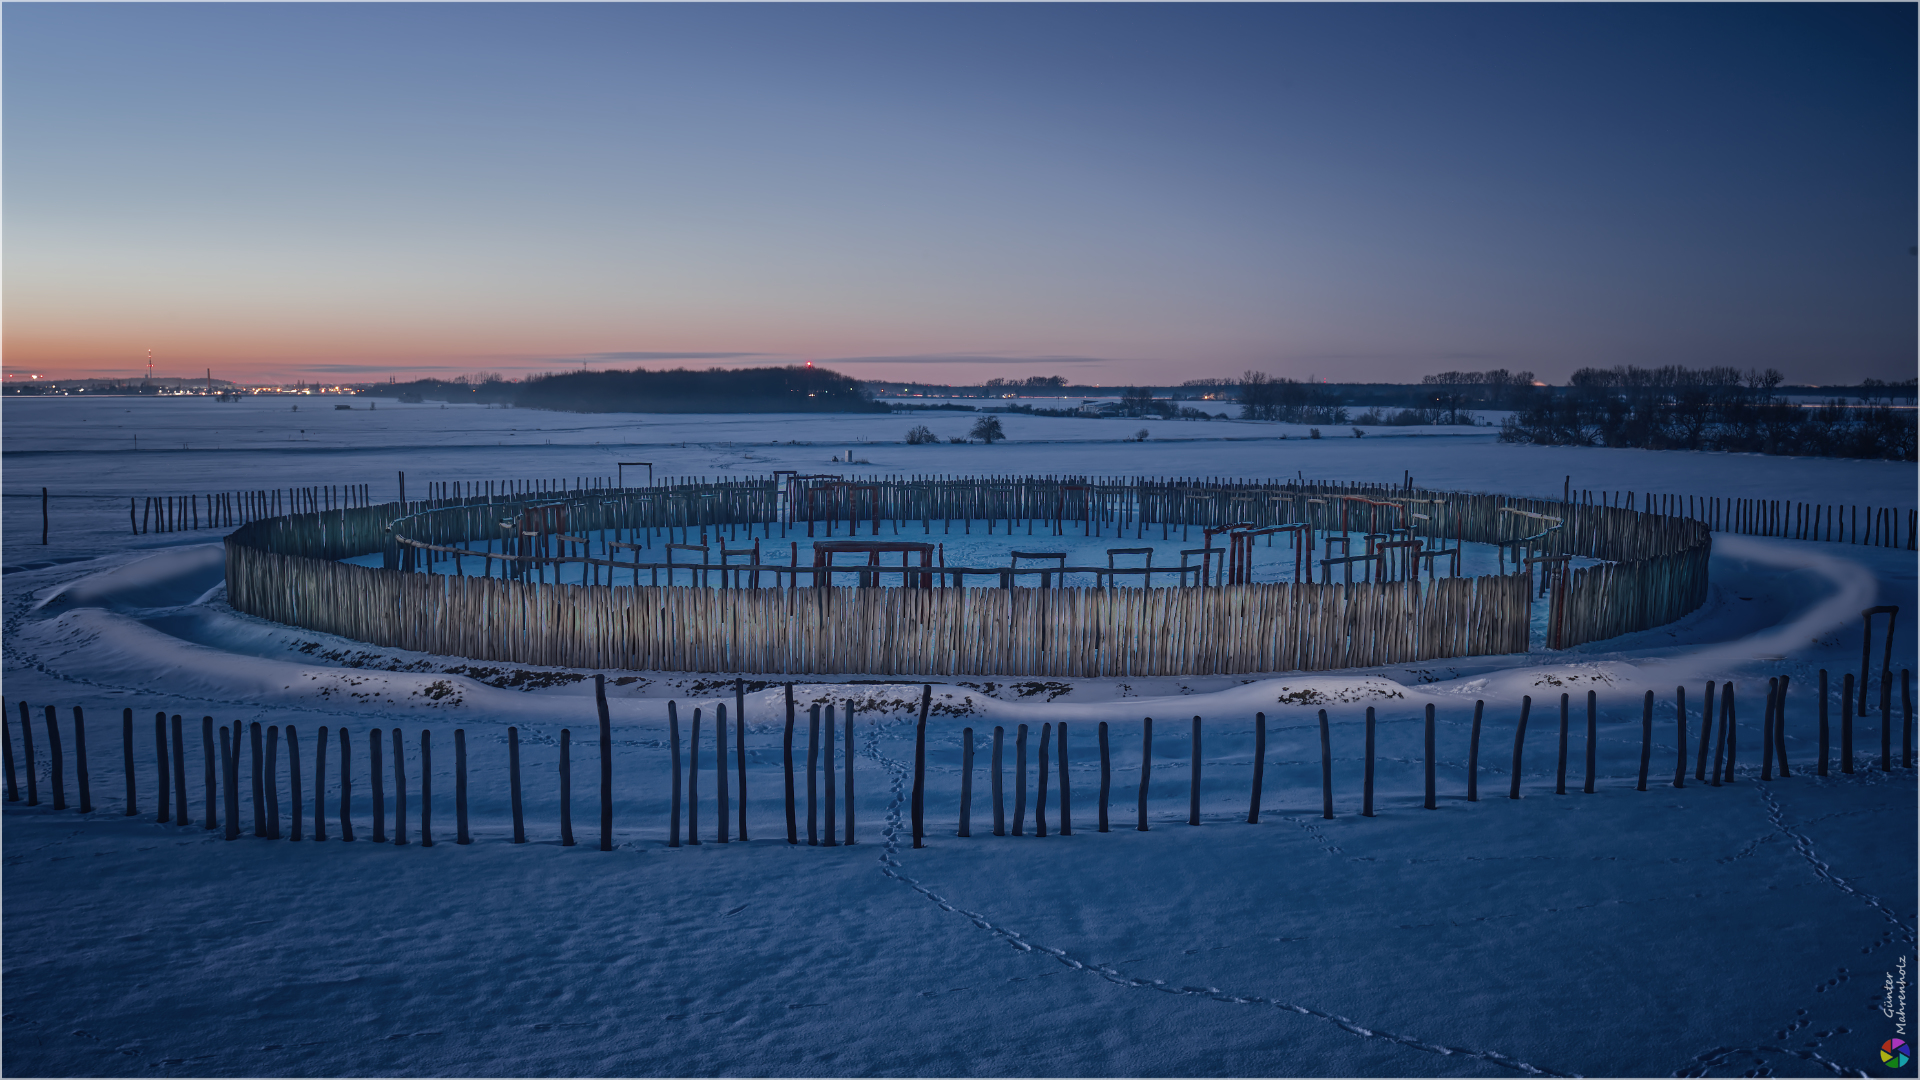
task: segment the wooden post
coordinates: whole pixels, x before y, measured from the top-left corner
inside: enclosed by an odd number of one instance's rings
[[[456,778],[456,845],[469,845],[471,841],[468,818],[466,744],[463,729],[456,728],[454,735]]]
[[[315,842],[325,842],[327,837],[324,813],[325,805],[325,772],[329,733],[328,728],[324,725],[319,728],[316,743],[316,758],[314,776],[314,797],[313,838]]]
[[[171,801],[165,713],[157,711],[155,721],[155,745],[158,803],[156,823],[168,823],[171,819]],[[29,747],[29,769],[31,778],[32,760],[31,747]],[[29,806],[34,802],[31,786]]]
[[[1425,709],[1424,738],[1424,766],[1425,794],[1424,809],[1437,809],[1435,767],[1436,734],[1435,727],[1435,707],[1429,703]]]
[[[747,810],[747,765],[746,726],[744,716],[744,679],[736,678],[735,685],[736,697],[735,720],[735,747],[738,797],[737,812],[738,838],[743,843],[748,841]]]
[[[508,730],[510,781],[510,798],[514,835],[512,842],[516,844],[526,843],[521,786],[521,771],[517,728],[510,726]]]
[[[1192,738],[1190,750],[1190,795],[1189,826],[1198,826],[1200,821],[1201,753],[1201,717],[1195,716],[1192,722]]]
[[[239,805],[236,779],[237,775],[237,746],[232,745],[230,730],[223,725],[219,729],[221,761],[225,782],[225,800],[226,822],[224,837],[228,842],[239,838]]]
[[[561,846],[575,846],[575,841],[572,833],[571,802],[570,729],[562,729],[560,734],[559,755],[559,785]]]
[[[1258,824],[1262,798],[1265,749],[1266,745],[1266,720],[1263,711],[1256,713],[1255,746],[1248,824]]]
[[[1323,795],[1323,819],[1333,819],[1332,758],[1330,744],[1330,728],[1326,710],[1319,710],[1319,719],[1322,765]]]
[[[1709,779],[1710,786],[1717,787],[1722,786],[1722,775],[1730,716],[1728,707],[1731,697],[1732,684],[1729,680],[1722,692],[1722,702],[1716,730],[1715,749]]]
[[[84,814],[93,812],[90,797],[90,781],[87,764],[84,716],[81,706],[72,706],[76,763],[75,772],[79,803],[78,812]]]
[[[1363,803],[1362,816],[1375,817],[1374,808],[1375,757],[1376,739],[1376,717],[1374,707],[1370,706],[1366,709],[1364,743],[1363,789]]]
[[[204,828],[210,831],[218,828],[218,782],[216,768],[216,746],[212,716],[203,716],[202,734],[204,773],[205,804],[206,808]]]
[[[26,702],[22,700],[19,705],[20,726],[22,730],[24,772],[26,781],[27,795],[26,805],[31,806],[39,805],[37,790],[37,766],[32,735],[30,710]],[[163,798],[161,810],[162,815],[167,811]],[[157,819],[164,821],[164,817]]]
[[[600,851],[613,851],[613,799],[612,745],[610,715],[605,693],[605,676],[596,672],[594,677],[600,739]]]
[[[970,837],[970,824],[972,793],[972,782],[974,763],[974,748],[973,729],[967,726],[963,731],[961,792],[957,836],[964,838]]]
[[[1597,691],[1589,690],[1587,696],[1587,726],[1585,746],[1585,777],[1582,793],[1595,793],[1596,752],[1597,736]]]
[[[730,811],[727,752],[727,708],[723,702],[715,706],[715,719],[714,726],[716,742],[715,771],[717,809],[717,842],[721,844],[730,843],[729,815]]]
[[[790,845],[798,845],[795,774],[793,752],[796,717],[793,684],[789,683],[785,685],[786,722],[784,730],[783,751],[785,790],[785,805],[788,841]]]
[[[17,774],[11,729],[6,723],[5,716],[4,700],[0,698],[0,736],[4,737],[0,744],[0,750],[4,750],[4,763],[6,775],[6,801],[19,801]],[[128,798],[129,813],[131,813],[132,799]],[[131,768],[127,774],[131,783]],[[130,719],[131,714],[130,709],[127,714]]]
[[[819,704],[809,706],[809,732],[807,748],[807,842],[809,846],[817,846],[819,842],[816,787],[821,716]]]
[[[1645,695],[1643,709],[1643,742],[1636,791],[1647,791],[1647,779],[1650,763],[1654,700],[1653,692],[1649,690]]]
[[[924,685],[920,712],[916,728],[915,743],[914,783],[910,808],[912,836],[912,846],[917,849],[923,847],[924,825],[926,758],[926,733],[931,691],[930,684]]]
[[[1556,795],[1566,794],[1566,780],[1569,733],[1569,695],[1564,693],[1560,695],[1560,716],[1556,781]]]
[[[1843,774],[1852,774],[1854,770],[1854,759],[1852,743],[1853,709],[1853,677],[1850,672],[1843,676],[1841,732],[1841,770]]]
[[[1012,831],[1013,836],[1025,836],[1025,819],[1027,796],[1026,786],[1027,776],[1027,745],[1028,727],[1024,723],[1017,727],[1016,738],[1016,760],[1014,817]]]
[[[843,711],[845,768],[844,781],[845,823],[843,841],[849,847],[855,843],[854,737],[854,703],[850,699],[845,702]]]
[[[1734,686],[1731,679],[1722,686],[1723,710],[1726,717],[1726,752],[1725,769],[1723,779],[1730,784],[1733,780],[1737,743],[1737,714],[1734,699]]]
[[[384,794],[385,772],[382,760],[383,731],[377,728],[369,732],[370,771],[373,827],[372,841],[376,843],[387,843]]]
[[[277,840],[281,838],[280,827],[278,780],[279,729],[277,725],[267,725],[266,732],[265,766],[263,772],[263,786],[266,797],[267,817],[267,838]]]
[[[1477,783],[1479,748],[1485,700],[1476,700],[1473,720],[1471,728],[1468,770],[1468,780],[1467,801],[1477,802]]]
[[[1781,675],[1779,682],[1779,687],[1774,710],[1774,735],[1779,777],[1786,778],[1790,777],[1785,740],[1785,714],[1790,684],[1790,675]]]
[[[1678,757],[1675,776],[1672,785],[1676,788],[1684,788],[1688,752],[1687,715],[1684,686],[1677,686],[1676,691],[1676,716]]]
[[[293,724],[285,727],[291,809],[289,820],[289,841],[299,841],[303,838],[301,819],[303,803],[297,733]]]
[[[62,810],[66,808],[64,777],[64,760],[62,742],[57,725],[57,712],[53,705],[44,706],[45,720],[49,746],[53,795],[53,809]]]
[[[1778,678],[1774,677],[1769,679],[1763,714],[1763,763],[1760,780],[1772,781],[1772,768],[1775,743],[1774,721],[1776,701],[1778,693]]]
[[[994,822],[993,836],[1005,836],[1005,808],[1003,784],[1003,761],[1004,727],[995,725],[991,753],[991,789],[994,810],[993,815]]]
[[[1098,738],[1100,753],[1100,791],[1098,811],[1098,831],[1104,833],[1109,831],[1108,805],[1110,798],[1110,788],[1111,772],[1107,721],[1100,721],[1098,731]]]
[[[391,731],[393,767],[395,793],[394,846],[406,846],[408,842],[407,835],[407,793],[404,766],[404,753],[403,736],[400,728],[396,726]]]
[[[352,791],[350,770],[351,756],[350,733],[343,725],[339,730],[340,748],[340,790],[339,815],[340,829],[343,842],[353,842],[356,838],[351,818],[352,806]],[[236,784],[230,778],[228,806],[230,815],[237,820]],[[513,734],[511,727],[508,735]],[[517,782],[517,769],[515,776]]]
[[[679,720],[677,714],[677,702],[670,700],[668,706],[671,781],[670,786],[670,818],[668,846],[674,848],[680,847],[680,826],[682,814],[682,782]]]
[[[431,787],[431,754],[430,731],[423,729],[420,736],[421,761],[421,804],[420,811],[421,831],[421,844],[423,848],[433,846],[431,827],[431,810],[432,806]]]
[[[1710,679],[1706,685],[1703,707],[1700,742],[1695,767],[1695,780],[1700,781],[1707,781],[1706,766],[1716,725],[1715,702],[1716,683]]]
[[[837,835],[838,822],[836,801],[835,746],[835,707],[829,702],[825,707],[823,719],[824,742],[822,748],[823,781],[824,795],[822,813],[824,829],[823,846],[833,847],[838,846]]]
[[[1037,795],[1035,803],[1035,836],[1041,838],[1047,835],[1045,813],[1050,761],[1049,754],[1052,724],[1043,723],[1038,755],[1037,786]]]
[[[182,716],[174,713],[171,719],[173,784],[175,799],[174,823],[183,827],[190,823],[186,785],[186,775]]]
[[[1517,725],[1512,760],[1510,787],[1510,799],[1520,799],[1524,739],[1530,713],[1531,701],[1530,696],[1523,696],[1521,714]]]
[[[1141,774],[1138,786],[1137,831],[1149,831],[1148,814],[1147,810],[1152,763],[1152,717],[1144,717],[1143,724]]]
[[[1060,810],[1060,825],[1058,836],[1071,836],[1071,796],[1067,740],[1067,728],[1065,720],[1056,723],[1058,741],[1057,746],[1057,763],[1059,786]]]

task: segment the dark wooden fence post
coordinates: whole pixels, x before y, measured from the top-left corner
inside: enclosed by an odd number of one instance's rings
[[[1200,825],[1200,800],[1202,757],[1201,738],[1201,717],[1195,716],[1192,722],[1192,741],[1190,749],[1190,797],[1189,826],[1196,826]]]
[[[431,754],[430,731],[423,729],[420,736],[421,764],[421,803],[420,807],[421,837],[422,848],[433,846],[431,827],[431,810],[432,806],[431,787]]]
[[[1512,760],[1512,768],[1510,784],[1510,799],[1520,799],[1524,739],[1530,713],[1531,697],[1523,695],[1521,714],[1517,725]]]
[[[1722,689],[1720,711],[1716,731],[1714,754],[1712,760],[1709,780],[1710,786],[1717,787],[1722,786],[1722,778],[1729,723],[1729,714],[1728,705],[1731,699],[1732,685],[1730,681]]]
[[[1595,793],[1596,755],[1597,747],[1597,691],[1589,690],[1587,694],[1587,726],[1585,746],[1585,776],[1582,793]]]
[[[239,803],[237,781],[237,760],[238,746],[233,744],[230,730],[222,724],[219,730],[222,764],[225,775],[225,811],[226,821],[224,837],[228,842],[239,838]]]
[[[340,743],[340,787],[339,818],[342,842],[355,842],[356,836],[352,822],[351,747],[349,730],[343,725],[338,731]],[[232,785],[230,783],[230,809],[236,805],[231,799]],[[509,729],[510,737],[513,729]]]
[[[1726,717],[1726,759],[1723,779],[1729,783],[1733,782],[1737,743],[1737,712],[1734,699],[1734,684],[1730,679],[1722,686],[1723,711]]]
[[[1695,767],[1695,780],[1700,781],[1707,781],[1706,768],[1717,724],[1715,709],[1715,695],[1716,683],[1710,679],[1706,685],[1703,705],[1701,735]]]
[[[53,809],[62,810],[66,808],[64,776],[64,759],[62,742],[57,724],[57,712],[55,706],[49,705],[44,707],[49,749],[53,798]]]
[[[1650,763],[1654,700],[1653,692],[1649,690],[1645,694],[1643,710],[1643,732],[1642,749],[1636,791],[1647,791],[1647,779]]]
[[[916,726],[915,743],[914,784],[911,798],[910,809],[912,836],[912,846],[917,849],[924,847],[924,790],[926,771],[926,737],[927,719],[930,706],[930,684],[924,685],[919,718]]]
[[[809,706],[809,733],[807,747],[807,842],[809,846],[819,846],[818,823],[817,785],[819,746],[821,723],[821,707],[817,703]]]
[[[1145,717],[1143,723],[1141,773],[1138,789],[1137,831],[1149,831],[1148,813],[1147,809],[1152,765],[1152,717]]]
[[[28,704],[22,700],[19,705],[20,726],[22,730],[24,772],[26,781],[27,795],[26,805],[31,806],[39,805],[37,789],[37,766],[31,727],[31,717]],[[161,810],[163,816],[166,811],[163,798]]]
[[[793,751],[796,717],[793,684],[789,683],[785,685],[786,722],[784,731],[783,748],[785,791],[785,805],[788,841],[790,845],[798,845],[795,773]]]
[[[823,717],[823,743],[822,747],[823,797],[822,815],[824,828],[823,846],[832,847],[837,846],[838,815],[836,793],[835,750],[836,733],[835,726],[835,707],[830,702],[825,705]]]
[[[744,714],[744,679],[736,678],[735,688],[736,696],[735,721],[735,748],[737,783],[737,829],[740,842],[748,842],[747,807],[748,794],[747,785],[747,765],[746,724]]]
[[[1790,777],[1785,740],[1785,715],[1790,683],[1790,675],[1781,675],[1779,683],[1779,688],[1775,703],[1774,716],[1774,736],[1779,778],[1786,778]]]
[[[717,810],[717,843],[724,844],[730,843],[730,810],[727,750],[727,708],[723,702],[715,706],[714,726],[716,743],[715,764],[715,775]]]
[[[6,711],[4,705],[4,699],[0,699],[0,737],[4,738],[0,744],[0,748],[4,753],[4,763],[6,774],[6,801],[19,801],[17,774],[11,729],[10,725],[6,722]],[[130,797],[128,801],[130,808],[132,801]]]
[[[456,845],[467,845],[471,843],[468,817],[466,743],[463,729],[456,728],[454,734],[456,778]]]
[[[314,794],[313,841],[322,842],[327,840],[325,816],[325,780],[326,758],[330,733],[327,727],[323,725],[318,730],[316,744],[316,755],[314,775]]]
[[[1263,712],[1256,712],[1255,751],[1248,823],[1258,825],[1263,791],[1264,760],[1266,743],[1266,719]]]
[[[671,699],[667,705],[669,724],[670,762],[671,777],[670,790],[670,807],[669,848],[681,847],[680,826],[682,814],[682,766],[679,722],[677,714],[677,703]]]
[[[217,829],[219,816],[218,793],[219,786],[216,765],[216,745],[212,716],[203,716],[202,733],[206,814],[203,827],[209,831]]]
[[[1332,759],[1330,743],[1330,728],[1327,714],[1324,709],[1319,711],[1319,719],[1322,765],[1323,797],[1323,819],[1334,819],[1333,802],[1332,769]]]
[[[974,745],[973,728],[965,727],[962,733],[963,742],[962,751],[962,772],[958,827],[956,835],[963,838],[971,837],[970,826],[972,791],[972,783],[974,768]]]
[[[1761,774],[1761,781],[1771,781],[1775,739],[1774,723],[1776,703],[1778,694],[1778,678],[1774,677],[1769,679],[1763,714],[1763,762]]]
[[[170,771],[168,760],[168,737],[166,729],[166,713],[157,711],[155,721],[155,753],[158,801],[156,823],[170,823],[171,817]],[[31,749],[29,749],[29,761],[31,767]]]
[[[993,801],[993,836],[1006,836],[1005,819],[1004,782],[1004,726],[995,725],[991,753],[991,790]]]
[[[561,846],[575,846],[575,841],[572,833],[571,803],[570,729],[562,729],[560,734],[559,755],[559,785]]]
[[[1366,709],[1364,741],[1363,786],[1363,803],[1362,816],[1369,817],[1375,816],[1373,803],[1375,772],[1376,716],[1374,707],[1370,706]]]
[[[1437,809],[1437,801],[1435,773],[1436,735],[1434,705],[1428,704],[1425,710],[1425,809]]]
[[[190,823],[186,785],[186,776],[183,720],[181,714],[174,714],[171,718],[172,752],[172,768],[175,805],[174,824],[184,827]]]
[[[1566,781],[1569,735],[1569,695],[1564,693],[1560,695],[1560,715],[1557,761],[1556,786],[1555,794],[1560,795],[1566,794]]]
[[[844,805],[845,815],[843,843],[851,847],[856,841],[855,815],[854,734],[854,702],[850,699],[845,702],[843,714],[845,768],[844,773]]]
[[[281,838],[278,781],[279,730],[277,725],[268,725],[264,768],[263,772],[267,814],[267,838],[277,840]]]
[[[297,733],[294,725],[286,725],[285,732],[287,750],[291,813],[289,819],[289,841],[302,841],[302,826],[303,798]]]
[[[1678,757],[1675,776],[1671,786],[1684,789],[1689,741],[1687,730],[1687,716],[1684,686],[1677,686],[1676,691],[1676,713]]]
[[[382,759],[383,741],[383,731],[375,727],[369,733],[368,740],[370,756],[370,773],[373,829],[372,842],[387,843],[384,790],[385,772]]]
[[[79,803],[78,812],[84,814],[93,812],[90,797],[90,778],[88,774],[84,713],[80,706],[72,706],[76,765],[75,772]]]
[[[1852,774],[1854,770],[1854,759],[1852,743],[1853,699],[1853,677],[1851,673],[1843,675],[1842,694],[1841,740],[1841,770],[1843,774]]]
[[[613,795],[612,744],[609,707],[606,700],[604,675],[596,673],[594,677],[600,739],[599,756],[600,762],[600,851],[613,851]]]
[[[1477,783],[1479,748],[1485,700],[1476,700],[1470,735],[1470,748],[1469,753],[1467,798],[1469,802],[1477,802]]]
[[[1058,835],[1063,836],[1071,835],[1071,798],[1067,738],[1067,726],[1065,720],[1056,723],[1058,741],[1056,746],[1060,805],[1060,826]]]
[[[1109,831],[1109,810],[1111,771],[1108,726],[1107,721],[1100,721],[1098,729],[1098,738],[1100,754],[1100,791],[1098,811],[1098,831],[1104,833]]]
[[[1037,786],[1037,796],[1035,804],[1035,836],[1043,838],[1047,835],[1045,810],[1049,773],[1049,751],[1052,724],[1043,723],[1038,755]]]

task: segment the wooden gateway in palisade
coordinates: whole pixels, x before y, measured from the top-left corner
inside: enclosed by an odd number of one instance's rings
[[[1131,677],[1327,670],[1575,646],[1668,623],[1700,607],[1707,597],[1710,530],[1701,520],[1603,505],[1367,484],[1068,477],[824,477],[782,473],[765,478],[512,495],[477,495],[328,509],[251,521],[226,537],[227,598],[238,612],[380,646],[493,661],[581,668],[791,674]],[[1064,553],[1015,551],[1007,566],[946,565],[943,538],[962,529],[1034,536],[1192,537],[1202,544],[1156,566],[1150,548],[1109,547],[1104,565],[1070,566]],[[1253,550],[1256,544],[1288,545],[1291,581],[1255,582]],[[1462,547],[1497,554],[1498,572],[1462,577]],[[797,528],[804,525],[814,557],[801,566]]]

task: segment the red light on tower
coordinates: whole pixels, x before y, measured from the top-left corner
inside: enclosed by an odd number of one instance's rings
[[[809,360],[805,365],[807,368],[811,368],[815,365]]]

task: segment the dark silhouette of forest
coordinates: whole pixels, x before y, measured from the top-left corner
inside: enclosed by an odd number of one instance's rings
[[[587,413],[631,412],[677,413],[888,412],[889,406],[875,401],[862,382],[823,368],[790,366],[740,369],[706,369],[577,371],[537,376],[516,383],[496,379],[430,380],[379,385],[364,392],[381,395]]]

